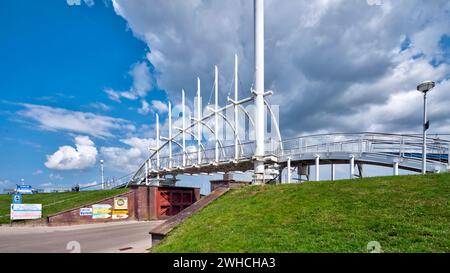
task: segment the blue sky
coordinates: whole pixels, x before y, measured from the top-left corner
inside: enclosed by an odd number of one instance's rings
[[[81,170],[68,170],[62,171],[45,168],[46,156],[54,153],[60,146],[73,145],[73,137],[81,133],[72,130],[42,129],[37,122],[16,114],[25,109],[22,104],[40,105],[129,120],[135,127],[152,122],[153,115],[141,115],[135,109],[140,107],[140,101],[124,101],[120,103],[110,100],[104,90],[108,88],[127,90],[132,84],[133,78],[128,72],[136,62],[146,62],[151,72],[151,64],[145,61],[146,45],[135,37],[127,28],[125,20],[116,15],[110,4],[99,2],[90,8],[83,3],[79,6],[70,6],[64,1],[0,1],[0,73],[1,77],[0,130],[1,134],[0,151],[1,188],[13,185],[24,178],[26,182],[35,186],[52,185],[71,185],[77,183],[88,183],[99,179],[97,165]],[[119,145],[119,139],[126,137],[126,133],[116,130],[113,137],[103,138],[89,137],[98,145]],[[165,99],[165,93],[153,87],[147,99]],[[114,172],[112,168],[107,169],[107,176],[119,176],[123,173]],[[132,132],[138,135],[143,132]]]
[[[87,184],[100,180],[98,160],[106,160],[106,177],[120,177],[137,168],[148,154],[148,147],[154,143],[154,115],[159,112],[163,125],[166,120],[168,98],[179,103],[181,89],[185,88],[188,103],[192,103],[197,76],[201,77],[204,93],[211,89],[214,64],[219,66],[221,99],[227,95],[232,82],[234,54],[239,54],[241,96],[248,96],[253,79],[253,29],[252,1],[104,0],[80,0],[80,5],[69,5],[66,0],[15,1],[0,1],[0,189],[12,187],[21,180],[38,188]],[[429,98],[432,132],[450,133],[450,3],[446,0],[425,1],[417,0],[381,0],[379,5],[372,5],[366,0],[324,1],[288,0],[282,1],[266,1],[266,87],[274,91],[271,103],[280,105],[281,131],[285,137],[318,133],[371,131],[395,133],[419,133],[421,128],[421,97],[415,89],[418,82],[434,79],[438,84]],[[188,179],[207,187],[207,178]],[[338,177],[347,175],[344,167],[338,170]]]

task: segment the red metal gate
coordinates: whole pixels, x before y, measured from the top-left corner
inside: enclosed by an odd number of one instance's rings
[[[191,205],[195,202],[195,198],[193,189],[184,189],[168,188],[160,187],[158,189],[157,208],[159,217],[163,218],[175,215]]]

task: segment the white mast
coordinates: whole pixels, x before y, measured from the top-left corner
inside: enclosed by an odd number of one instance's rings
[[[265,172],[264,167],[265,144],[264,137],[264,93],[265,89],[264,82],[264,0],[254,0],[254,11],[255,15],[254,22],[255,56],[255,110],[255,133],[256,147],[255,151],[254,174],[255,172],[254,183],[257,184],[264,183],[264,176]]]
[[[172,107],[170,101],[168,104],[168,110],[169,128],[169,138],[168,142],[169,148],[169,169],[173,168],[172,167]]]
[[[183,156],[183,167],[187,166],[186,165],[186,141],[185,132],[186,128],[185,119],[185,92],[183,88],[182,93],[182,138]]]
[[[159,120],[159,116],[160,115],[156,114],[156,149],[156,161],[157,169],[159,172],[160,167],[160,151],[159,153],[160,147],[160,137]],[[159,173],[158,173],[157,178],[159,182]]]
[[[215,66],[215,84],[214,82],[215,90],[215,110],[214,108],[215,114],[215,127],[214,131],[215,135],[215,162],[218,163],[219,161],[219,131],[218,108],[218,68],[219,67]]]
[[[200,167],[201,163],[201,145],[202,133],[201,135],[202,130],[201,119],[202,119],[201,114],[202,109],[201,92],[201,87],[200,78],[197,78],[197,144],[198,142],[197,149],[198,164]]]
[[[234,74],[235,81],[234,79],[235,83],[234,89],[235,87],[234,98],[234,119],[235,133],[234,137],[235,151],[235,160],[237,161],[239,158],[238,136],[238,127],[239,129],[238,120],[238,106],[236,103],[238,100],[238,57],[236,53],[235,58],[235,76]]]

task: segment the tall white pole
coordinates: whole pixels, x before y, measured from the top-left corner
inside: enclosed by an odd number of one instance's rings
[[[160,168],[160,151],[159,153],[160,145],[160,137],[159,120],[159,116],[160,115],[156,114],[156,147],[157,151],[156,154],[157,160],[156,164],[157,166],[157,170],[161,169]]]
[[[182,93],[182,138],[183,156],[183,167],[186,166],[186,139],[185,132],[186,128],[185,117],[185,92],[183,88]]]
[[[427,120],[427,94],[428,93],[424,92],[424,112],[423,119],[424,117],[423,128],[423,147],[422,156],[423,154],[422,163],[422,174],[426,174],[427,170],[426,171],[427,149],[427,130],[426,126]]]
[[[219,162],[219,131],[218,108],[218,68],[219,67],[215,66],[215,84],[214,82],[215,90],[215,131],[215,162]]]
[[[169,139],[168,143],[169,147],[169,168],[172,168],[172,107],[170,101],[168,104],[168,108],[169,130]]]
[[[234,79],[235,77],[234,96],[234,102],[235,100],[234,109],[234,119],[235,133],[234,137],[235,151],[235,160],[237,161],[239,158],[238,136],[239,125],[238,122],[238,106],[236,103],[238,100],[238,80],[239,82],[238,73],[238,57],[236,53],[235,58],[235,72]]]
[[[100,160],[101,168],[101,184],[102,190],[105,189],[104,178],[104,160]]]
[[[201,85],[200,80],[201,79],[197,78],[197,145],[197,155],[198,165],[202,164],[201,163],[201,151],[202,127],[201,122],[202,116],[201,112],[202,110],[201,91]]]
[[[256,143],[254,168],[255,178],[255,184],[260,184],[264,183],[264,176],[265,172],[264,167],[264,161],[265,149],[264,145],[265,141],[264,130],[264,99],[263,95],[265,90],[264,69],[264,0],[254,0],[254,11],[255,15],[254,22],[255,53],[255,131],[255,139]]]

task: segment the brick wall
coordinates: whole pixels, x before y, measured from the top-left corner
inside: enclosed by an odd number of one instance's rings
[[[52,226],[69,225],[87,224],[94,223],[101,223],[119,221],[125,221],[136,220],[135,205],[129,205],[135,203],[135,191],[130,191],[130,192],[118,195],[114,197],[105,199],[94,203],[84,205],[84,206],[62,212],[58,213],[54,215],[48,216],[48,225]],[[128,197],[128,218],[126,219],[114,220],[110,217],[105,219],[92,219],[92,216],[80,216],[80,208],[88,208],[95,204],[104,204],[113,206],[114,198],[116,197]]]
[[[162,204],[163,191],[166,197],[167,193],[171,195],[192,196],[191,199],[184,199],[181,207],[177,198],[172,198],[175,200],[170,200],[168,205],[167,197],[164,204],[166,208],[172,206],[171,201],[173,204],[174,209],[170,212],[178,212],[179,208],[184,209],[189,205],[194,203],[200,199],[200,189],[196,188],[175,187],[137,186],[136,185],[131,187],[129,192],[86,205],[49,216],[47,220],[50,226],[87,224],[94,223],[99,223],[136,220],[141,221],[163,219],[168,217],[167,213],[163,215],[161,208]],[[93,219],[92,216],[80,216],[80,208],[89,208],[96,204],[114,205],[114,197],[128,197],[128,218],[115,220],[111,217],[103,219]]]

